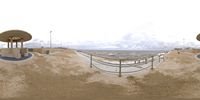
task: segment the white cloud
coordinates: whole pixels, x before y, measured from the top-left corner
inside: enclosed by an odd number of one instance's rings
[[[33,38],[43,40],[48,44],[49,38],[49,31],[52,30],[53,32],[53,42],[59,42],[76,44],[83,45],[86,41],[95,42],[92,44],[98,43],[109,44],[108,47],[116,47],[113,45],[122,39],[124,35],[131,33],[132,40],[127,39],[127,41],[139,42],[144,41],[143,35],[147,41],[150,37],[152,41],[155,39],[159,41],[163,41],[165,43],[173,43],[178,41],[179,45],[184,40],[189,43],[200,44],[199,42],[195,40],[196,36],[200,30],[199,25],[200,21],[199,6],[200,1],[198,0],[154,0],[87,0],[13,0],[5,0],[0,2],[0,32],[10,29],[20,29],[25,30],[29,32],[33,35]],[[122,47],[128,48],[128,45],[120,42]]]

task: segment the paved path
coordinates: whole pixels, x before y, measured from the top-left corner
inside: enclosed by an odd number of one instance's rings
[[[9,61],[20,61],[25,60],[32,57],[32,54],[30,53],[27,54],[29,55],[18,59],[17,58],[7,57],[0,56],[0,60],[1,59]]]

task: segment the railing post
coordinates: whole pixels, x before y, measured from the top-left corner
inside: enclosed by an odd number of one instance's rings
[[[145,64],[147,64],[147,58],[145,58]]]
[[[119,77],[121,77],[121,66],[122,68],[121,63],[121,58],[119,61]]]
[[[92,53],[90,56],[90,68],[92,68]]]
[[[163,61],[165,61],[165,58],[163,54]]]
[[[153,61],[154,63],[154,56],[152,56],[152,61],[151,70],[155,69],[153,68],[154,64]]]

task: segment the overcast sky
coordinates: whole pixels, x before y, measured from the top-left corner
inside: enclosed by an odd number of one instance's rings
[[[123,41],[126,41],[126,39],[133,39],[128,41],[131,45],[135,45],[136,41],[143,41],[147,40],[145,43],[148,43],[148,40],[153,40],[160,41],[167,43],[192,43],[196,45],[200,44],[196,39],[196,35],[200,32],[200,0],[0,0],[0,32],[2,32],[11,29],[20,29],[31,33],[33,37],[32,41],[36,39],[42,40],[45,42],[49,42],[49,33],[52,29],[53,42],[59,42],[77,45],[84,45],[85,43],[89,43],[92,45],[109,44],[108,47],[116,46],[116,43],[121,45],[125,45]]]

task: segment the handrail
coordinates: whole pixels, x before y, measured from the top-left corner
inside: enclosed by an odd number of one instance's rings
[[[159,55],[155,56],[147,57],[144,59],[140,59],[134,60],[134,63],[124,63],[122,62],[126,62],[131,60],[127,60],[123,59],[124,60],[119,59],[119,60],[114,59],[111,61],[117,61],[120,63],[115,63],[107,61],[104,61],[107,59],[107,60],[111,60],[111,59],[103,58],[105,57],[100,57],[96,55],[88,54],[89,53],[79,52],[83,55],[89,58],[90,58],[90,65],[92,69],[92,65],[93,66],[98,69],[106,72],[115,73],[119,73],[119,77],[121,77],[121,73],[129,73],[138,72],[146,69],[151,67],[152,71],[153,69],[154,64],[153,64],[156,60],[157,59],[158,59],[159,63],[161,58],[162,58],[164,62],[164,55]],[[101,68],[94,64],[99,64],[105,66],[103,67],[107,66],[111,68],[119,68],[119,72],[117,71],[112,71]],[[124,71],[121,69],[125,69],[123,68],[137,68],[136,70]],[[141,67],[145,65],[146,65],[148,66],[145,67]],[[147,64],[152,63],[149,65]],[[142,61],[142,62],[139,61],[143,60]],[[135,62],[137,61],[138,63]],[[158,58],[156,58],[157,56]],[[103,60],[101,60],[102,58]]]

